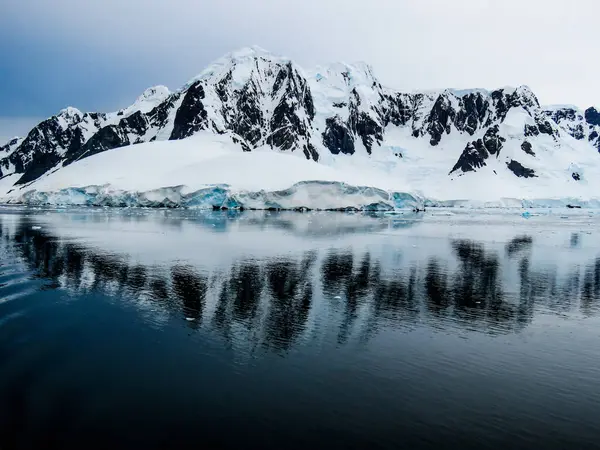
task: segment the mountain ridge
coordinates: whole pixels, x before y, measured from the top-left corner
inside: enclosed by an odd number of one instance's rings
[[[384,160],[391,154],[397,158],[404,158],[411,148],[439,148],[441,154],[451,147],[454,160],[447,163],[443,174],[449,177],[463,176],[483,169],[497,160],[517,177],[534,178],[557,149],[577,149],[582,152],[600,152],[600,114],[594,106],[584,110],[567,105],[542,107],[532,90],[526,86],[485,89],[449,89],[406,93],[382,86],[367,63],[336,63],[306,71],[289,59],[274,55],[256,46],[234,51],[217,60],[173,93],[163,86],[152,87],[143,92],[131,106],[112,113],[84,112],[70,106],[36,125],[25,137],[12,140],[0,147],[0,180],[10,175],[17,177],[16,186],[25,186],[51,172],[101,152],[147,142],[185,139],[201,131],[227,137],[243,151],[252,151],[265,146],[275,150],[303,155],[306,159],[322,162],[338,157],[358,154]],[[403,133],[401,145],[390,144],[392,134]]]

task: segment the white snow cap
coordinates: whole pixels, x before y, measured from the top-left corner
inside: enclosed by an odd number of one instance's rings
[[[311,77],[319,82],[335,87],[339,88],[345,85],[352,87],[362,85],[369,87],[374,83],[379,83],[373,72],[372,66],[364,62],[361,61],[352,63],[338,62],[323,66],[319,66],[311,72]]]
[[[169,90],[166,86],[160,85],[156,85],[158,86],[151,87],[145,90],[143,94],[138,98],[138,101],[146,100],[150,100],[157,99],[161,101],[165,99],[171,94]]]
[[[201,80],[220,79],[226,74],[235,66],[240,66],[245,67],[247,72],[253,68],[249,67],[258,59],[262,59],[272,63],[286,64],[292,61],[288,58],[274,54],[258,46],[245,47],[231,52],[216,60],[212,63],[198,75],[190,80],[186,86],[190,85],[197,81]]]
[[[58,115],[63,117],[66,118],[73,118],[80,119],[83,114],[80,110],[74,107],[68,106],[70,107],[65,108],[60,111]]]
[[[460,89],[453,88],[450,88],[446,90],[451,93],[458,97],[463,97],[472,94],[480,94],[484,96],[489,96],[491,92],[487,89],[483,88]]]
[[[577,112],[581,111],[581,109],[577,106],[570,104],[554,104],[550,105],[543,105],[543,109],[546,111],[552,111],[569,110],[573,110]]]

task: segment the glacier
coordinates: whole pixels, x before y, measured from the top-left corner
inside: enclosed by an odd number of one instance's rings
[[[77,206],[146,207],[169,208],[177,207],[195,209],[248,210],[347,211],[392,211],[400,209],[415,209],[423,207],[423,200],[410,194],[398,192],[390,192],[367,186],[352,186],[342,182],[324,181],[302,181],[287,189],[278,191],[246,191],[233,189],[227,185],[208,186],[185,194],[186,186],[165,187],[145,192],[116,190],[108,186],[88,186],[81,188],[67,188],[51,192],[28,191],[18,201],[9,203],[24,204],[35,206]]]

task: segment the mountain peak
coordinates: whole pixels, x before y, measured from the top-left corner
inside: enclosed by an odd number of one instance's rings
[[[67,118],[75,118],[80,117],[84,114],[78,109],[70,106],[61,110],[58,115],[59,116]]]
[[[339,62],[317,67],[312,73],[312,77],[318,82],[324,82],[329,85],[339,88],[344,86],[349,87],[361,86],[370,87],[375,83],[379,84],[379,80],[375,77],[372,66],[362,61],[351,63]]]
[[[231,59],[238,60],[250,58],[263,57],[278,57],[267,50],[257,45],[252,46],[240,48],[229,53],[225,56]]]
[[[190,80],[184,88],[188,87],[194,83],[201,80],[219,80],[230,74],[234,68],[239,73],[244,73],[244,76],[239,75],[241,79],[247,79],[249,74],[253,69],[259,59],[268,64],[287,64],[291,62],[289,58],[277,55],[255,45],[256,46],[245,47],[228,53],[214,61],[198,75]]]
[[[143,100],[148,100],[157,98],[162,99],[166,98],[170,93],[169,89],[165,86],[161,85],[157,85],[149,88],[144,91],[142,95],[138,99],[138,101]]]
[[[350,155],[355,153],[392,164],[410,165],[412,148],[440,147],[440,156],[449,171],[455,161],[463,172],[482,170],[485,165],[496,166],[499,160],[509,158],[534,166],[548,148],[558,147],[587,149],[595,159],[600,148],[600,114],[594,107],[584,111],[541,109],[537,98],[527,85],[489,90],[480,89],[444,89],[408,93],[382,86],[375,76],[372,67],[365,62],[339,63],[322,66],[308,73],[287,58],[272,53],[258,46],[250,46],[233,51],[221,57],[186,85],[172,95],[165,86],[155,86],[145,90],[131,106],[113,113],[82,113],[75,108],[67,108],[39,125],[0,158],[0,177],[15,173],[22,174],[19,184],[28,183],[54,168],[70,165],[75,161],[109,150],[147,142],[184,139],[200,132],[227,135],[246,152],[267,147],[277,150],[294,152],[316,161],[327,161],[339,154]],[[397,159],[409,156],[400,163]]]

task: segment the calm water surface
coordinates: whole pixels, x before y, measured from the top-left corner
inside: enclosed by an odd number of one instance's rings
[[[585,212],[557,213],[526,219],[514,214],[373,216],[340,214],[212,213],[129,210],[78,210],[56,211],[0,209],[0,449],[63,448],[368,448],[600,448],[600,215]]]

